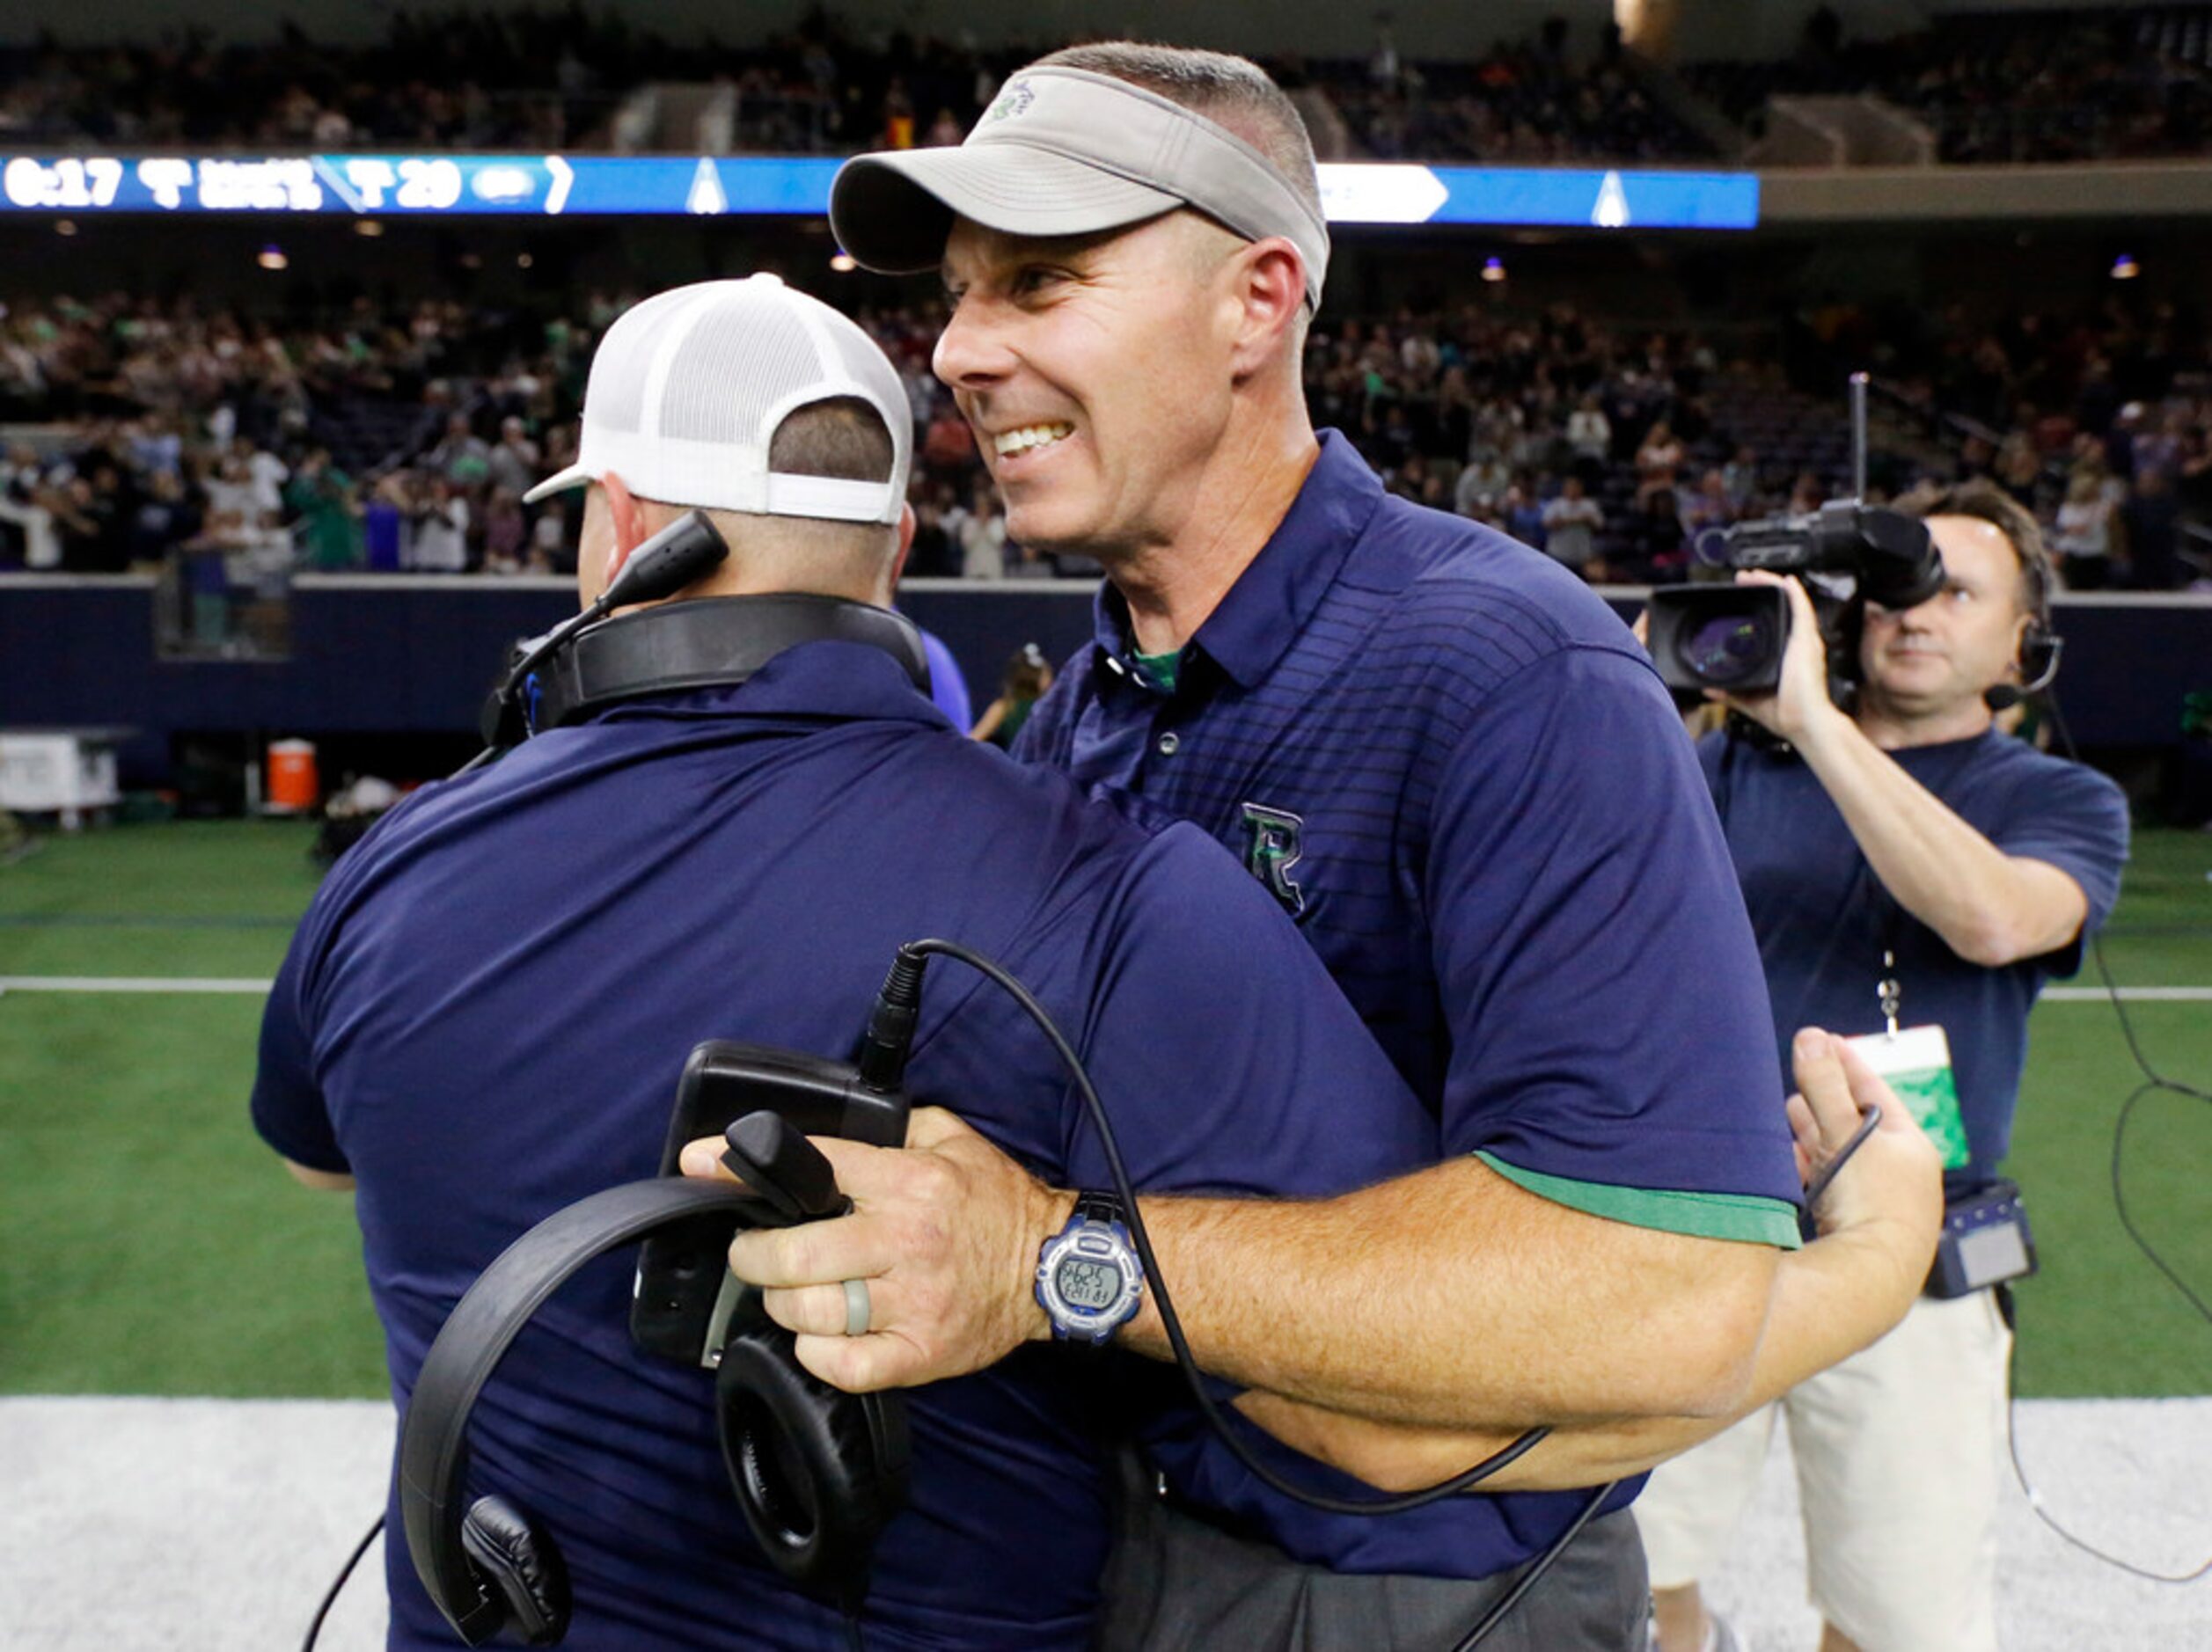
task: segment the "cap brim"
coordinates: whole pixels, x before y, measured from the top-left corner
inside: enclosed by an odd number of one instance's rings
[[[1175,195],[1047,150],[1003,142],[865,155],[846,162],[833,181],[830,208],[831,227],[840,246],[864,267],[884,274],[909,274],[938,267],[956,216],[1003,233],[1041,238],[1082,235],[1134,224],[1187,204]]]
[[[597,476],[580,464],[574,464],[534,486],[522,496],[522,503],[536,503],[553,494],[597,481]]]

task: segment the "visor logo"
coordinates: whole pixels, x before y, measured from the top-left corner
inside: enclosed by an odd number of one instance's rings
[[[1025,113],[1035,99],[1033,86],[1025,79],[1010,82],[986,112],[985,120],[993,121]]]
[[[1302,858],[1303,821],[1299,815],[1247,801],[1241,807],[1246,835],[1245,865],[1293,918],[1302,916],[1307,906],[1301,886],[1289,874]]]

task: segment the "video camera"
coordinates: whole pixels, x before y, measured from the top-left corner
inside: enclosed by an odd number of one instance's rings
[[[1833,500],[1813,513],[1747,522],[1702,534],[1694,549],[1707,567],[1800,574],[1813,599],[1826,647],[1831,691],[1844,704],[1857,687],[1859,643],[1866,603],[1902,610],[1920,604],[1942,588],[1945,570],[1924,523],[1893,509]],[[1716,688],[1743,696],[1775,690],[1791,623],[1786,592],[1775,587],[1696,582],[1653,590],[1649,610],[1647,646],[1664,683],[1687,696]]]

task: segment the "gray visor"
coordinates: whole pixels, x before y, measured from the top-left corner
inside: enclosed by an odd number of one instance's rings
[[[831,222],[839,244],[861,265],[883,273],[904,274],[936,268],[956,215],[1003,233],[1040,238],[1087,234],[1132,225],[1187,203],[1249,241],[1281,236],[1297,246],[1303,256],[1307,303],[1318,309],[1329,249],[1326,223],[1258,150],[1211,121],[1140,86],[1084,70],[1049,67],[1017,72],[960,147],[884,152],[854,157],[839,169],[831,190]]]

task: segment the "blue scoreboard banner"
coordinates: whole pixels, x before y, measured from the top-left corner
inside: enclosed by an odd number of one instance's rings
[[[138,213],[341,214],[366,216],[823,215],[837,158],[644,157],[322,155],[283,157],[0,157],[0,215]],[[1749,230],[1758,223],[1758,177],[1750,173],[1433,166],[1359,163],[1321,165],[1324,207],[1331,222],[1351,223],[1591,226],[1599,228]]]

